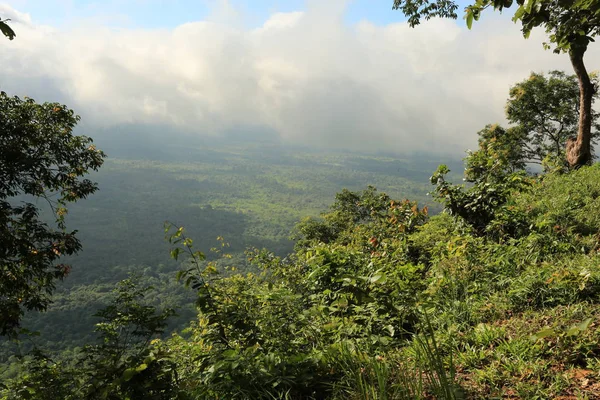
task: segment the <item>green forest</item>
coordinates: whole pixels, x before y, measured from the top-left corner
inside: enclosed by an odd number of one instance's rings
[[[600,131],[597,109],[598,75],[587,70],[583,60],[589,44],[600,31],[600,1],[509,1],[479,0],[463,9],[466,25],[475,31],[482,13],[508,10],[526,38],[534,30],[545,30],[550,40],[542,46],[570,60],[573,70],[534,72],[513,84],[507,94],[504,125],[491,121],[477,133],[478,147],[461,159],[427,153],[365,153],[294,146],[263,138],[163,138],[153,128],[79,135],[80,117],[69,106],[0,92],[0,400],[190,399],[600,399],[600,166],[594,153]],[[396,0],[390,6],[404,14],[412,28],[432,18],[462,18],[454,1]],[[0,29],[7,40],[19,40],[15,23],[0,18]]]
[[[155,287],[161,304],[178,309],[178,316],[170,319],[170,328],[184,328],[196,313],[193,306],[194,295],[176,282],[175,275],[179,265],[169,257],[169,244],[164,240],[163,227],[165,221],[182,224],[200,249],[209,249],[219,245],[218,236],[225,238],[228,244],[227,252],[239,272],[251,268],[244,253],[249,248],[266,248],[282,257],[293,251],[294,241],[290,239],[294,226],[306,216],[317,216],[328,207],[337,192],[345,188],[358,191],[371,184],[394,196],[417,198],[439,212],[442,208],[425,195],[429,191],[428,172],[437,167],[434,161],[356,155],[345,153],[313,153],[294,148],[276,148],[271,150],[274,158],[270,160],[265,156],[270,151],[263,146],[230,143],[199,147],[191,152],[190,158],[201,161],[179,161],[175,157],[157,161],[140,159],[106,158],[101,168],[89,177],[98,183],[99,190],[87,199],[70,206],[67,218],[70,227],[76,228],[84,250],[69,259],[74,268],[53,294],[53,304],[44,312],[26,316],[23,326],[42,335],[33,339],[37,346],[48,350],[59,351],[83,345],[93,337],[95,319],[92,314],[109,303],[111,291],[116,283],[132,274],[138,274],[138,284]],[[4,342],[3,358],[15,352],[11,342]],[[462,162],[454,161],[457,169],[462,168]],[[38,201],[41,211],[50,212]],[[173,153],[178,155],[179,149],[174,145]]]

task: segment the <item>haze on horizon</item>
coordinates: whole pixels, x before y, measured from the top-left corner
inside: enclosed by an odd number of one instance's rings
[[[391,10],[392,1],[379,1],[366,7],[364,0],[298,1],[206,1],[186,14],[186,1],[176,1],[172,7],[159,0],[115,0],[110,2],[17,0],[0,5],[0,18],[10,18],[18,38],[0,41],[4,62],[0,74],[0,89],[14,95],[32,97],[39,101],[60,101],[82,116],[81,130],[108,129],[125,125],[158,125],[170,127],[165,131],[217,136],[236,130],[274,132],[283,142],[342,149],[391,152],[431,151],[459,155],[476,146],[477,131],[489,123],[504,122],[504,105],[511,85],[526,78],[531,71],[544,72],[558,68],[573,73],[567,57],[543,50],[544,33],[538,29],[525,41],[516,25],[511,22],[509,14],[488,13],[468,31],[463,20],[430,20],[411,30],[400,12]],[[596,70],[600,64],[598,45],[592,45],[586,56],[588,70]]]

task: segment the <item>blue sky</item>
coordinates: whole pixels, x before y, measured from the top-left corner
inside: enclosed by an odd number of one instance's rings
[[[99,20],[109,25],[131,28],[171,28],[187,22],[201,20],[210,15],[212,11],[223,0],[59,0],[14,0],[7,3],[20,11],[29,13],[35,22],[58,27],[88,19]],[[302,0],[229,0],[230,5],[243,15],[244,24],[249,27],[260,26],[271,14],[278,12],[303,11],[306,7],[306,2]],[[400,11],[392,11],[392,0],[349,0],[345,15],[346,22],[351,24],[363,20],[368,20],[378,25],[382,25],[405,20]]]

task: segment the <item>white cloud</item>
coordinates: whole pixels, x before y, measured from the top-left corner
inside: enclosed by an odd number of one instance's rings
[[[430,150],[459,153],[475,144],[477,131],[487,123],[502,122],[504,105],[510,85],[527,77],[530,71],[545,71],[556,68],[570,70],[567,55],[556,56],[542,49],[543,34],[536,31],[528,41],[522,38],[518,28],[505,16],[486,17],[468,32],[461,21],[430,20],[413,30],[403,23],[380,26],[364,21],[351,27],[343,23],[344,1],[309,2],[305,12],[275,13],[258,29],[243,29],[238,14],[223,0],[221,12],[208,20],[184,24],[172,30],[118,30],[92,24],[64,31],[36,25],[29,15],[1,6],[0,14],[13,18],[18,37],[13,41],[0,41],[3,64],[0,74],[0,88],[18,95],[65,102],[83,116],[89,125],[111,126],[126,123],[167,123],[200,134],[217,135],[234,127],[259,126],[278,132],[284,140],[343,148],[397,151]],[[590,48],[586,59],[591,70],[600,65],[596,48]],[[235,18],[236,24],[227,24],[227,18]]]
[[[296,26],[304,15],[305,12],[297,11],[295,12],[290,12],[286,13],[280,12],[274,13],[264,24],[261,28],[257,29],[257,32],[262,33],[275,30],[284,30]]]
[[[29,14],[20,12],[6,4],[0,3],[0,18],[4,20],[5,19],[9,19],[15,23],[19,23],[31,26],[32,24],[31,16]]]

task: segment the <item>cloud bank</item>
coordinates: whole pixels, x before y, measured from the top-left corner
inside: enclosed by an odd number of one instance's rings
[[[14,41],[0,40],[3,65],[0,71],[0,88],[9,93],[45,101],[60,101],[75,109],[84,119],[85,126],[107,128],[123,124],[160,124],[197,135],[220,135],[233,129],[256,127],[275,132],[286,142],[346,149],[401,152],[428,151],[461,154],[467,148],[476,146],[476,132],[488,123],[503,122],[504,105],[510,85],[527,77],[531,71],[571,70],[567,55],[556,55],[542,49],[543,33],[536,32],[526,41],[507,16],[488,15],[468,31],[461,21],[431,20],[412,30],[405,22],[380,26],[365,20],[352,26],[343,22],[345,1],[309,1],[304,11],[274,14],[258,28],[244,28],[238,23],[228,23],[226,15],[181,25],[171,30],[114,29],[94,23],[62,29],[35,24],[35,17],[0,5],[0,15],[13,19],[17,37]],[[586,58],[589,70],[600,67],[598,47],[591,47]]]

